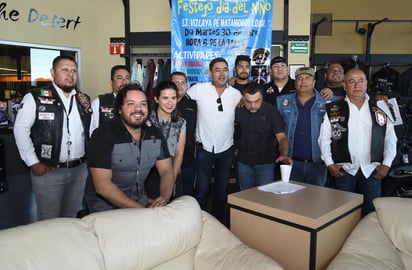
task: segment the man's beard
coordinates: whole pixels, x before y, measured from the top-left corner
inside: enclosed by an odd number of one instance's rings
[[[56,84],[62,91],[66,93],[70,93],[72,90],[76,88],[76,84],[72,85],[62,84],[63,85]]]
[[[130,117],[127,118],[122,115],[121,114],[121,118],[124,123],[128,126],[134,129],[138,129],[147,121],[148,117],[148,115],[145,116],[141,121],[137,122],[132,122],[130,119]]]
[[[62,87],[60,88],[64,91],[63,92],[67,93],[71,93],[71,92],[74,87]]]
[[[245,73],[239,73],[237,77],[242,80],[245,80],[249,78],[249,74]]]

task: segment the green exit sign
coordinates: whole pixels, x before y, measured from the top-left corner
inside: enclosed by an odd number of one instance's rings
[[[289,44],[289,53],[292,54],[308,54],[309,50],[309,43],[306,41],[301,41],[297,42],[293,41],[290,41]]]

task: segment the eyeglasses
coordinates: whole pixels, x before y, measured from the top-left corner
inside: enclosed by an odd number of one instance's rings
[[[223,112],[223,110],[222,101],[220,97],[219,98],[218,97],[216,101],[218,104],[218,111]]]

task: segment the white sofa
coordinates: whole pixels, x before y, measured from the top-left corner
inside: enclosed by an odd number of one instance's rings
[[[63,270],[67,269],[74,270],[117,269],[121,270],[154,269],[182,270],[189,269],[221,270],[237,269],[283,269],[280,265],[268,257],[244,245],[225,227],[209,214],[201,210],[195,199],[185,196],[175,200],[166,207],[150,209],[124,209],[102,212],[89,215],[82,219],[68,218],[58,218],[0,231],[0,268],[9,270],[20,269]]]
[[[412,199],[408,198],[386,197],[374,199],[374,204],[376,211],[371,213],[362,219],[352,232],[344,244],[341,250],[328,267],[328,270],[362,270],[371,269],[375,270],[398,269],[412,269]]]

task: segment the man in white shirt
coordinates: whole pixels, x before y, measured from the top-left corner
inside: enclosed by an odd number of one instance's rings
[[[116,113],[114,111],[115,98],[120,89],[127,85],[131,82],[129,69],[124,65],[116,65],[111,68],[111,75],[110,84],[113,92],[101,95],[97,98],[93,100],[92,104],[92,108],[93,112],[90,127],[90,137],[94,130],[101,125],[111,120],[115,117]]]
[[[382,110],[377,107],[375,102],[370,100],[366,93],[368,84],[365,73],[359,69],[351,69],[345,76],[343,87],[346,93],[346,98],[326,105],[326,112],[321,128],[319,142],[322,157],[331,176],[335,178],[335,184],[337,189],[353,192],[358,192],[364,194],[364,203],[362,207],[362,217],[374,210],[372,200],[381,196],[381,180],[387,175],[393,160],[396,155],[396,136],[393,124]]]
[[[89,129],[91,116],[90,99],[87,95],[75,89],[78,77],[77,70],[77,64],[71,56],[59,56],[54,59],[51,74],[53,81],[51,86],[34,89],[26,94],[23,99],[15,121],[14,134],[19,152],[22,159],[31,170],[32,186],[37,205],[38,219],[40,220],[58,217],[75,217],[81,207],[87,174],[87,168],[85,162],[85,150],[89,135]]]
[[[209,74],[211,82],[196,84],[189,89],[188,94],[191,98],[196,101],[198,109],[197,114],[196,137],[197,144],[196,153],[196,161],[197,165],[196,178],[196,189],[195,196],[202,208],[205,209],[213,170],[214,182],[214,188],[212,214],[223,222],[227,197],[227,186],[230,174],[230,170],[233,153],[233,141],[235,109],[242,96],[240,92],[228,84],[229,76],[229,70],[227,61],[223,58],[218,57],[212,60],[209,65]]]

